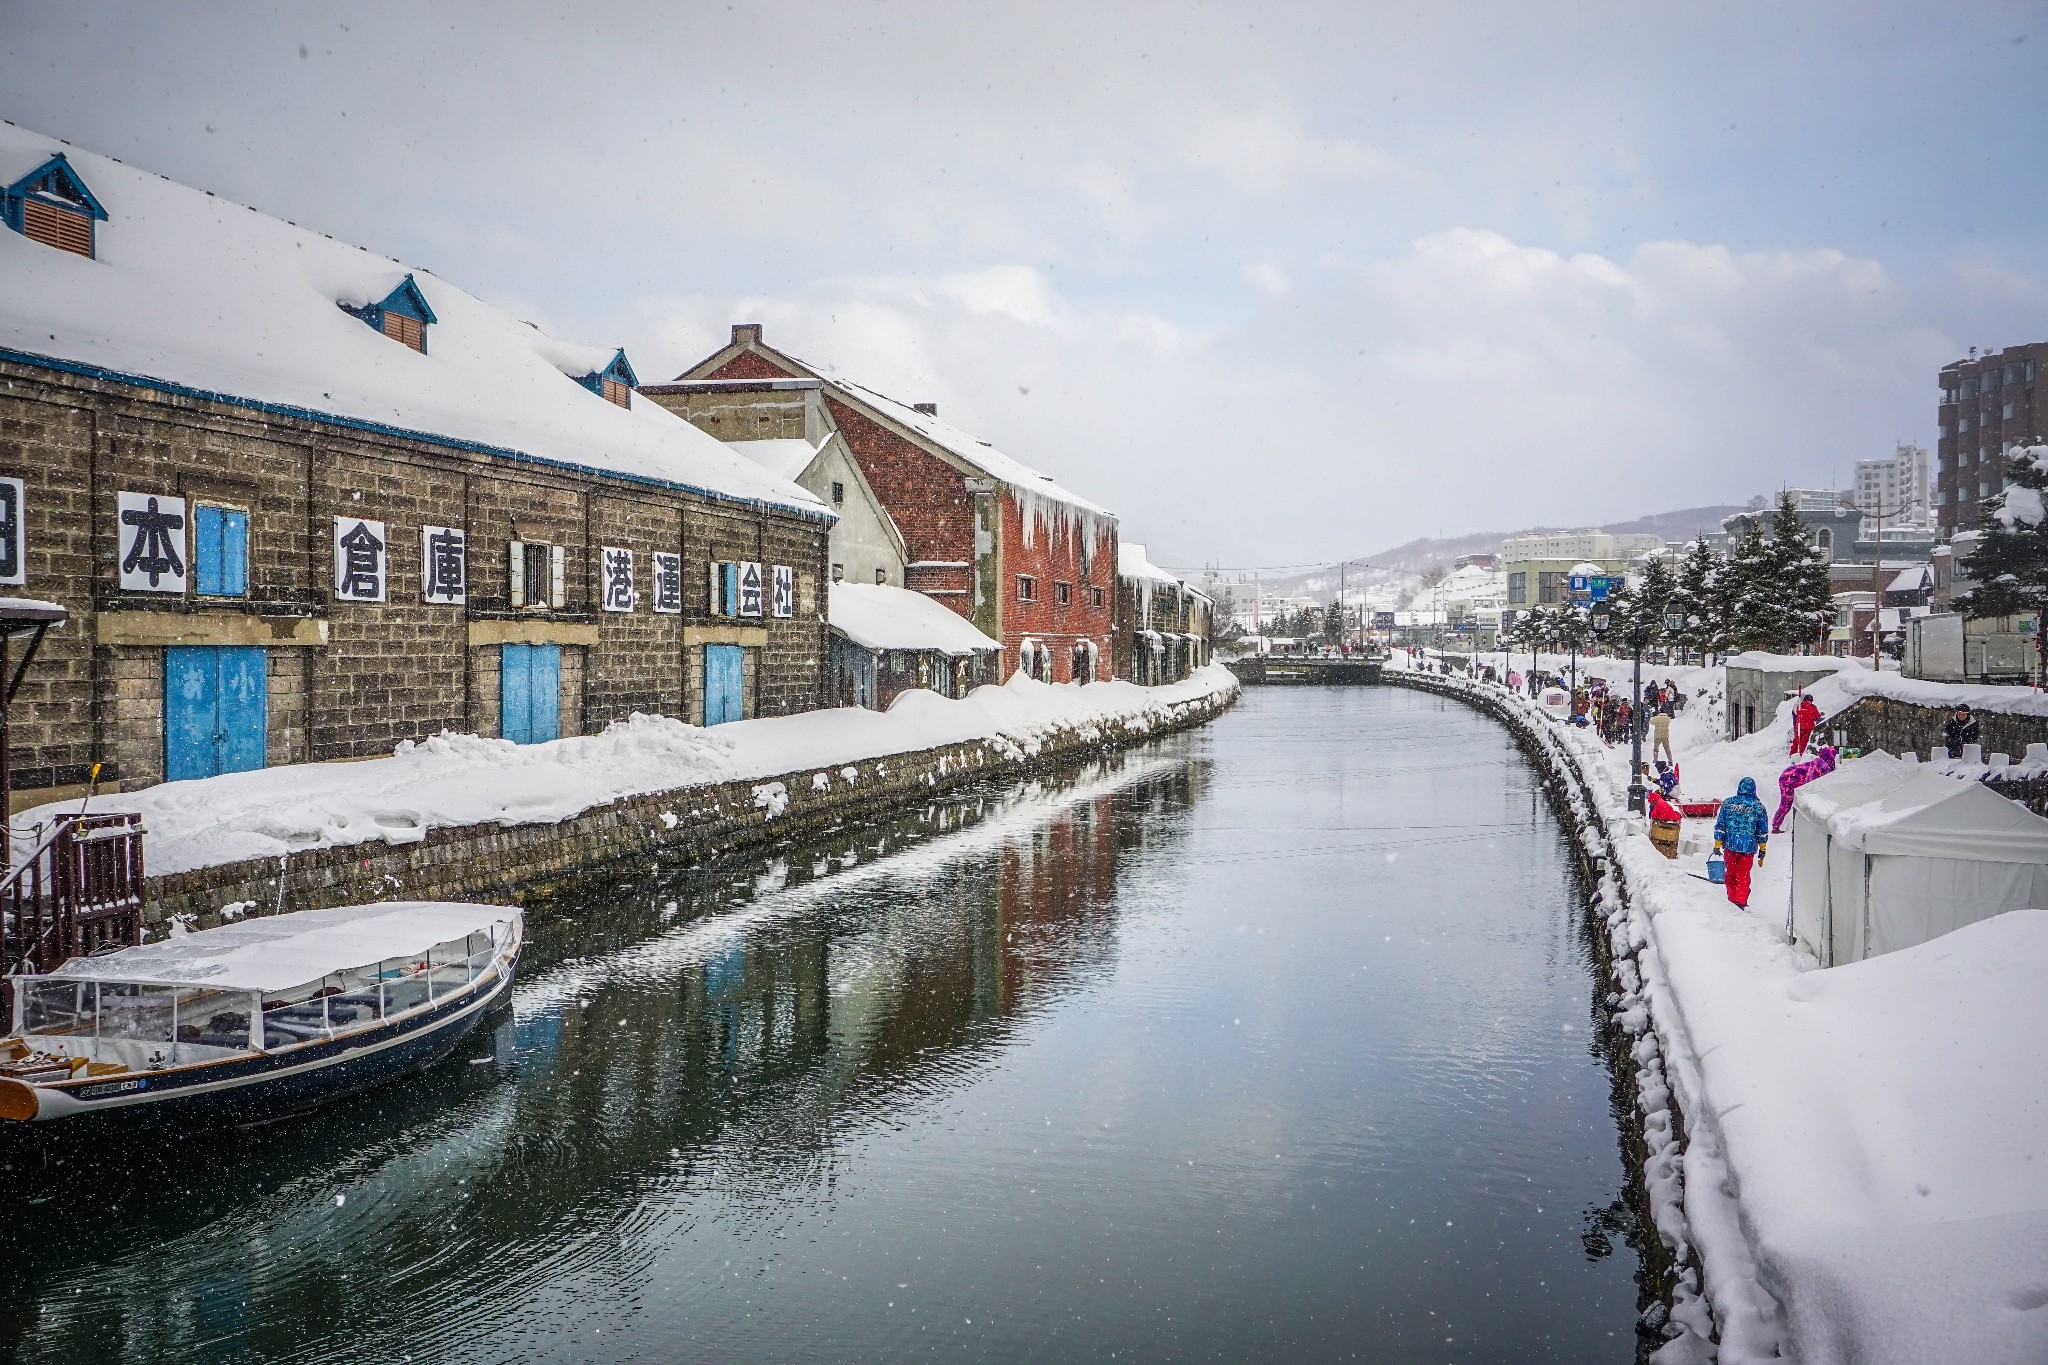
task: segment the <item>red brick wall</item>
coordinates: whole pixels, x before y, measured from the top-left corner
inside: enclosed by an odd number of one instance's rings
[[[1115,583],[1116,537],[1113,525],[1101,530],[1093,547],[1085,546],[1079,518],[1062,523],[1050,515],[1034,529],[1031,543],[1026,543],[1024,515],[1017,501],[1006,492],[1002,499],[1002,564],[998,589],[1002,596],[1002,637],[1005,679],[1018,668],[1020,646],[1027,637],[1052,648],[1054,681],[1072,681],[1073,645],[1084,639],[1097,645],[1096,680],[1111,677],[1112,621]],[[1036,579],[1036,602],[1018,599],[1018,575],[1030,575]],[[1069,605],[1060,606],[1056,584],[1063,582],[1073,585]],[[1090,587],[1103,589],[1103,606],[1093,606]]]
[[[831,413],[863,473],[904,537],[909,560],[972,564],[975,556],[974,500],[960,471],[846,404],[828,397]],[[967,569],[913,570],[907,574],[907,585],[930,594],[967,618],[973,615],[973,572]]]
[[[709,374],[699,377],[714,380],[739,379],[775,379],[796,377],[788,370],[775,364],[757,352],[743,351]]]

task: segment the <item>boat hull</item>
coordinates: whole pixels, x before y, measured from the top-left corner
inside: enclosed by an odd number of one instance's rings
[[[291,1117],[422,1070],[445,1058],[493,1007],[509,996],[517,955],[503,958],[495,978],[478,982],[474,988],[437,1006],[354,1033],[279,1053],[258,1053],[203,1065],[40,1086],[8,1085],[33,1092],[37,1108],[31,1122],[42,1129],[61,1119],[66,1134],[160,1124],[197,1128],[251,1127]],[[0,1097],[0,1112],[6,1109],[8,1097]]]

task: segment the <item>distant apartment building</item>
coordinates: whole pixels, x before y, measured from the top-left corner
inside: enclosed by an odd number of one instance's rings
[[[2048,419],[2036,402],[2037,372],[2048,364],[2048,341],[1972,355],[1943,367],[1939,374],[1938,439],[1933,499],[1937,523],[1943,537],[1978,528],[1987,502],[2005,488],[2003,458],[2015,446],[2041,442]]]
[[[1615,534],[1598,530],[1563,533],[1542,533],[1509,538],[1503,542],[1498,561],[1505,574],[1505,604],[1510,610],[1559,605],[1568,599],[1570,573],[1580,563],[1591,563],[1616,576],[1624,574],[1630,563],[1665,545],[1661,537],[1645,534]]]
[[[1855,468],[1854,502],[1866,521],[1880,520],[1890,524],[1916,524],[1932,521],[1932,490],[1931,467],[1927,450],[1911,443],[1898,443],[1893,456],[1883,459],[1857,461]],[[1862,533],[1868,536],[1875,527],[1866,525]]]

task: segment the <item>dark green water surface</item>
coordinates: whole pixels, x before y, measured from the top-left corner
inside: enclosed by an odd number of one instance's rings
[[[532,936],[514,1001],[444,1066],[346,1106],[269,1130],[50,1159],[6,1152],[0,1353],[33,1360],[552,1361],[784,1359],[1630,1361],[1637,1299],[1606,1053],[1593,1028],[1594,984],[1562,835],[1522,758],[1495,723],[1440,698],[1378,688],[1256,690],[1216,724],[1078,772],[940,803],[899,820],[713,871],[645,871],[531,904]]]

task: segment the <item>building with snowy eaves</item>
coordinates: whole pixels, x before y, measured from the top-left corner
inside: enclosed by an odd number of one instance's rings
[[[103,761],[102,780],[129,786],[268,765],[372,754],[449,729],[530,742],[588,730],[640,710],[705,722],[814,708],[824,699],[826,536],[835,517],[821,500],[643,398],[623,351],[561,342],[436,276],[9,124],[0,128],[0,586],[0,592],[55,600],[72,621],[50,639],[15,712],[16,788],[63,788]]]
[[[904,586],[936,598],[1001,643],[1003,679],[1021,668],[1047,682],[1086,681],[1109,678],[1118,522],[1114,515],[998,449],[991,443],[940,420],[934,404],[906,404],[813,367],[765,344],[759,324],[737,324],[728,343],[669,384],[648,386],[648,396],[711,417],[704,404],[716,400],[719,421],[769,429],[748,405],[746,394],[772,395],[777,381],[820,380],[832,421],[902,538],[907,556]]]

